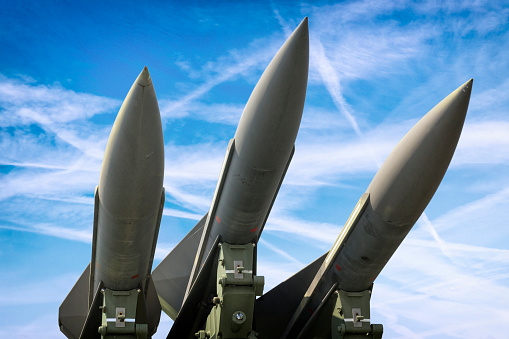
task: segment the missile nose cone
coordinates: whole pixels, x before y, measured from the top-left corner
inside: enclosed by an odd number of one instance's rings
[[[137,83],[142,86],[144,87],[148,86],[152,84],[152,82],[147,66],[145,66],[139,76],[137,80]]]
[[[413,225],[420,216],[436,191],[448,167],[456,148],[466,115],[472,89],[473,79],[470,79],[445,98],[429,112],[410,130],[389,155],[373,179],[367,190],[370,194],[370,202],[375,213],[384,220],[398,226]]]
[[[299,25],[296,30],[297,31],[301,29],[307,32],[308,32],[308,17],[305,17]]]
[[[254,89],[246,105],[238,126],[235,136],[235,148],[238,155],[243,161],[256,168],[269,170],[287,162],[294,145],[302,115],[306,93],[309,62],[309,42],[308,21],[306,17],[286,41],[274,57],[262,75]]]
[[[120,109],[109,137],[102,165],[99,184],[99,193],[101,201],[108,211],[117,217],[125,217],[140,218],[158,208],[162,188],[164,169],[164,148],[163,135],[160,114],[157,99],[147,67],[145,67],[134,82]]]

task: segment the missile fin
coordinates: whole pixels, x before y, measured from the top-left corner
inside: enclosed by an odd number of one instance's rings
[[[87,317],[80,335],[78,339],[99,339],[101,336],[98,331],[99,327],[101,326],[102,316],[102,311],[100,308],[103,300],[103,296],[100,292],[103,287],[102,281],[95,292],[94,298],[91,305],[90,309],[88,311]]]
[[[158,297],[156,289],[153,281],[151,277],[149,276],[146,281],[143,293],[138,295],[138,299],[137,306],[138,308],[136,314],[137,314],[136,321],[143,324],[148,324],[148,333],[152,335],[156,333],[160,320],[161,306]]]
[[[182,305],[197,250],[199,246],[204,226],[208,215],[206,214],[166,257],[152,272],[152,278],[156,288],[163,311],[174,321]]]
[[[335,303],[331,303],[331,297],[336,289],[338,283],[334,283],[329,290],[315,311],[304,326],[297,337],[297,339],[308,338],[310,333],[313,333],[313,337],[317,335],[318,331],[324,337],[330,337],[330,328],[323,328],[323,327],[319,320],[322,316],[322,314],[332,314],[334,309]]]
[[[59,325],[62,332],[69,338],[75,339],[79,338],[84,324],[86,320],[89,308],[88,296],[89,292],[89,288],[90,264],[89,264],[80,277],[59,308]]]
[[[320,304],[320,302],[328,292],[334,283],[330,276],[330,272],[333,265],[359,221],[369,202],[369,193],[364,193],[359,200],[330,251],[328,253],[325,259],[313,278],[303,296],[288,324],[282,337],[285,338],[292,338],[297,334],[300,326],[308,321],[310,316],[310,312],[315,313]]]
[[[256,300],[254,315],[254,329],[259,333],[261,338],[273,339],[279,339],[283,333],[287,324],[290,320],[293,313],[298,306],[302,298],[322,264],[327,254],[326,253],[288,279],[272,289],[261,297]]]
[[[203,265],[199,271],[198,275],[193,284],[189,293],[186,298],[170,331],[167,338],[181,339],[186,338],[192,339],[199,328],[206,320],[213,306],[212,301],[207,299],[215,294],[217,282],[215,272],[217,269],[218,246],[221,237],[217,236],[211,248]]]

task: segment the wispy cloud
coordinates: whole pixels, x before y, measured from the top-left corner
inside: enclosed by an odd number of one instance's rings
[[[339,78],[335,68],[331,64],[330,60],[326,57],[324,48],[319,40],[315,40],[311,50],[312,60],[316,62],[316,67],[323,81],[337,108],[345,117],[350,123],[353,129],[358,136],[362,136],[360,129],[350,107],[342,94],[342,92]]]
[[[2,113],[2,126],[11,126],[19,124],[28,124],[35,121],[46,124],[53,123],[68,123],[72,121],[87,119],[97,114],[108,112],[119,107],[120,103],[118,100],[96,96],[91,94],[74,92],[57,85],[48,86],[22,82],[0,75],[0,104],[10,112]]]
[[[105,145],[105,131],[92,126],[86,121],[94,115],[108,113],[118,108],[121,103],[117,100],[101,97],[85,93],[79,93],[69,90],[57,85],[53,86],[30,84],[0,76],[0,104],[3,110],[0,116],[0,127],[15,127],[37,125],[51,135],[79,150],[84,154],[101,160]],[[79,121],[79,127],[72,124]]]
[[[461,166],[473,164],[509,164],[509,120],[492,120],[490,121],[479,121],[475,123],[466,123],[459,142],[456,154],[453,159],[452,166]]]
[[[471,246],[461,244],[447,243],[448,251],[454,262],[450,261],[441,255],[441,246],[434,241],[415,240],[410,233],[410,238],[405,240],[391,260],[375,284],[372,306],[376,313],[377,318],[388,318],[387,327],[403,336],[407,335],[404,329],[399,327],[404,323],[414,323],[416,328],[434,322],[433,329],[420,332],[416,337],[432,337],[442,333],[452,336],[469,337],[473,328],[465,327],[462,318],[466,313],[476,310],[493,314],[494,318],[478,320],[476,327],[495,321],[501,321],[508,316],[504,300],[496,297],[507,293],[508,288],[501,283],[509,276],[503,269],[509,262],[509,251]],[[496,337],[496,331],[488,331],[484,334]],[[482,267],[499,267],[491,271]],[[405,312],[396,312],[397,309],[405,309]],[[485,300],[491,300],[490,305],[485,304]]]
[[[77,230],[64,227],[60,227],[49,224],[37,224],[25,227],[11,226],[6,226],[0,225],[0,228],[5,229],[18,231],[25,232],[36,233],[59,238],[64,239],[78,241],[88,243],[92,243],[92,233],[90,229],[82,230]]]
[[[305,264],[299,261],[299,260],[292,256],[288,253],[282,250],[278,247],[272,244],[265,240],[260,238],[260,243],[267,247],[272,251],[276,253],[280,256],[301,267],[301,268],[305,266]]]
[[[206,104],[195,101],[196,102],[191,101],[181,105],[177,108],[175,102],[167,100],[161,100],[159,105],[162,117],[169,120],[181,119],[187,117],[193,119],[205,121],[211,123],[217,123],[235,126],[238,124],[241,115],[244,108],[244,106],[235,104]],[[196,97],[197,100],[200,97]]]
[[[506,239],[509,234],[509,230],[505,226],[505,222],[509,217],[509,212],[507,208],[509,201],[509,187],[503,187],[496,191],[486,195],[477,200],[461,205],[451,210],[432,221],[435,227],[445,238],[455,239],[466,244],[473,244],[485,246],[492,246],[496,248],[504,248],[502,239]],[[471,236],[482,232],[482,237]],[[462,229],[462,233],[457,231]]]
[[[196,111],[190,111],[189,107],[215,87],[223,83],[234,79],[239,76],[245,76],[254,70],[258,71],[261,66],[267,65],[270,60],[277,50],[279,42],[273,39],[265,40],[262,45],[259,41],[254,41],[246,48],[242,50],[232,50],[226,55],[219,58],[214,62],[208,62],[200,73],[202,73],[203,82],[194,89],[190,91],[176,100],[165,99],[163,108],[161,112],[163,119],[169,119],[173,117],[181,117],[186,116],[191,113],[196,113]],[[219,111],[215,111],[215,116],[204,120],[213,121],[228,122],[232,121],[231,110],[227,109],[225,112]],[[196,71],[191,71],[194,75],[193,78],[196,78]],[[203,113],[199,113],[197,117],[203,117]],[[186,64],[188,69],[191,70],[190,66]]]
[[[335,239],[334,236],[338,235],[341,228],[340,226],[326,223],[313,222],[290,217],[279,217],[272,215],[268,221],[264,231],[269,232],[281,232],[306,239],[307,241],[312,240],[316,242],[319,247],[327,249],[332,245]]]

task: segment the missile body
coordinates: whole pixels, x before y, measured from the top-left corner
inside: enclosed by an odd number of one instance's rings
[[[216,194],[209,213],[211,217],[209,238],[205,239],[205,253],[207,253],[215,238],[220,235],[222,241],[233,244],[256,243],[261,233],[280,185],[293,154],[294,146],[303,112],[307,84],[309,57],[309,39],[307,17],[296,29],[280,49],[266,69],[254,89],[245,107],[236,132],[226,156],[225,163],[229,162],[227,170],[223,172],[216,190]]]
[[[128,329],[130,323],[137,326],[143,324],[148,325],[148,335],[153,334],[157,327],[161,310],[154,287],[150,277],[164,199],[163,177],[164,173],[164,147],[161,120],[157,100],[148,69],[145,67],[132,86],[120,109],[109,137],[101,169],[99,185],[96,189],[93,238],[91,263],[60,308],[59,322],[62,330],[69,338],[100,337],[100,325],[103,337],[110,333],[119,333]],[[124,311],[116,317],[105,312],[117,311],[121,306]],[[101,325],[101,312],[105,313],[109,320]],[[131,293],[131,308],[124,302]],[[86,312],[75,312],[80,308]],[[143,310],[137,310],[133,303]],[[80,281],[86,279],[88,284]],[[104,306],[103,312],[98,308]]]
[[[154,270],[153,276],[164,311],[175,320],[168,338],[184,338],[195,334],[195,325],[205,320],[211,309],[203,310],[204,316],[196,310],[210,302],[209,296],[216,294],[217,281],[213,266],[217,266],[217,259],[209,260],[217,249],[217,241],[238,247],[257,243],[292,157],[304,106],[307,85],[309,58],[309,38],[307,17],[305,18],[279,50],[264,72],[247,102],[234,137],[229,144],[209,212]],[[256,274],[256,254],[250,262],[249,274]],[[247,322],[252,322],[249,307],[245,307]],[[246,266],[246,259],[241,259]]]
[[[360,292],[371,289],[373,282],[421,215],[436,191],[449,165],[458,142],[467,112],[473,80],[471,79],[454,91],[431,110],[409,131],[388,156],[359,201],[332,248],[329,252],[315,276],[282,336],[284,338],[296,338],[312,312],[318,309],[327,293],[332,289],[353,292]]]
[[[334,263],[341,269],[333,268],[339,288],[349,291],[361,291],[367,289],[376,278],[409,231],[421,215],[435,193],[446,172],[458,142],[467,112],[473,80],[469,80],[449,95],[428,113],[410,130],[389,155],[366,190],[369,195],[369,202],[365,210]]]
[[[161,120],[156,96],[148,70],[145,68],[131,88],[120,110],[113,127],[108,141],[101,170],[98,192],[99,196],[98,227],[96,251],[96,262],[94,288],[102,281],[106,287],[116,290],[126,290],[134,288],[150,273],[153,257],[154,243],[157,238],[159,213],[163,188],[164,166],[164,146]]]

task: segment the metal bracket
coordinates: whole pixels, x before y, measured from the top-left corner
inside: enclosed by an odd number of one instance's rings
[[[138,309],[140,305],[138,303],[141,291],[140,289],[134,289],[126,291],[115,291],[108,289],[102,289],[103,301],[101,308],[102,312],[102,321],[101,325],[98,329],[102,339],[118,338],[122,337],[129,338],[146,339],[148,335],[148,325],[139,319]]]
[[[382,339],[383,327],[384,326],[370,323],[370,303],[371,291],[367,290],[360,292],[349,292],[338,289],[331,298],[335,303],[334,309],[332,314],[331,323],[331,337],[334,339],[343,339],[356,338],[362,335],[363,338]]]
[[[322,302],[297,336],[297,339],[355,339],[359,338],[368,339],[381,339],[383,332],[383,325],[370,324],[370,301],[371,291],[367,290],[360,292],[349,292],[336,289],[336,285],[333,285]]]
[[[254,250],[254,244],[236,245],[224,243],[219,244],[220,248],[217,271],[217,296],[212,299],[214,305],[207,319],[205,330],[198,331],[195,336],[199,338],[208,338],[212,339],[227,338],[244,338],[256,339],[257,335],[252,329],[255,298],[263,293],[264,279],[263,277],[253,275],[254,264],[253,260]]]

